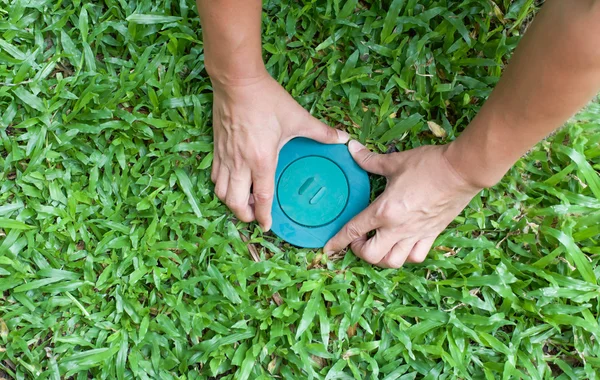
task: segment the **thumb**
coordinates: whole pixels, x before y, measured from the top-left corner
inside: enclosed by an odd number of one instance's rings
[[[305,124],[300,129],[300,135],[317,141],[326,144],[346,144],[350,137],[347,132],[330,127],[312,116],[310,116]]]
[[[348,149],[353,158],[360,167],[369,172],[379,175],[385,176],[389,173],[390,157],[382,154],[379,154],[369,151],[366,147],[356,140],[351,140],[348,145]]]

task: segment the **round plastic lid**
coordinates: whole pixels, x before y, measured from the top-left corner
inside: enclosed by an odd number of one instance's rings
[[[273,219],[272,231],[283,240],[300,247],[313,248],[322,247],[332,237],[353,217],[365,208],[369,204],[370,186],[367,173],[354,162],[346,146],[341,144],[328,145],[304,138],[296,138],[287,143],[280,152],[275,181],[275,194],[272,213]]]

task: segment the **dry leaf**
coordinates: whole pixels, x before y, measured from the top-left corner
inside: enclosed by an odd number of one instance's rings
[[[349,338],[353,337],[355,334],[356,336],[357,324],[355,324],[350,326],[349,326],[347,330],[347,334]]]
[[[441,126],[436,123],[432,121],[428,121],[427,123],[429,128],[433,134],[437,137],[442,138],[446,137],[447,133],[446,132]]]
[[[245,242],[249,251],[250,254],[255,262],[259,262],[261,261],[260,256],[256,248],[253,244],[247,242],[250,240],[243,234],[240,231],[240,236],[243,242]]]
[[[324,254],[320,253],[318,254],[317,254],[310,264],[309,264],[307,268],[309,269],[318,268],[322,268],[321,262],[323,255]]]
[[[505,21],[504,15],[499,7],[496,3],[495,1],[491,1],[491,2],[495,16],[497,17],[502,24],[506,24],[506,19]]]
[[[327,360],[324,358],[313,355],[311,355],[311,359],[317,364],[318,368],[322,369],[323,368],[326,366],[327,366]]]
[[[348,350],[342,355],[342,359],[347,360],[352,356],[358,355],[358,353],[356,351]]]
[[[273,301],[279,306],[283,303],[283,301],[281,297],[278,292],[275,292],[272,296]]]
[[[269,363],[267,369],[270,372],[268,373],[274,374],[274,371],[276,367],[277,362],[277,358],[275,356]]]
[[[6,324],[2,318],[0,318],[0,337],[4,339],[7,338],[9,330]]]

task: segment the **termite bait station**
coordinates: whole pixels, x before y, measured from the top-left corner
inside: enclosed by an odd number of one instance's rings
[[[307,248],[320,248],[349,221],[368,206],[370,191],[369,175],[355,163],[346,145],[341,144],[324,144],[305,138],[295,138],[286,144],[280,151],[275,180],[275,191],[272,212],[272,231],[282,239],[295,246]]]

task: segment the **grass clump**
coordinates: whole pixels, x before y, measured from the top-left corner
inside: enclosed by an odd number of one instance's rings
[[[0,0],[0,313],[0,377],[22,379],[96,378],[231,379],[298,379],[595,378],[600,368],[598,335],[600,208],[600,108],[596,102],[518,163],[498,186],[481,192],[439,239],[427,262],[399,270],[378,270],[348,254],[338,261],[325,260],[317,251],[293,249],[252,226],[236,222],[213,194],[209,176],[212,155],[210,83],[204,70],[201,33],[193,1],[97,1]],[[265,57],[269,71],[310,111],[382,152],[409,149],[425,144],[448,142],[467,125],[493,87],[535,8],[532,0],[467,1],[419,0],[372,2],[325,0],[305,2],[266,0],[263,14]],[[427,122],[435,122],[446,133],[429,131]]]

